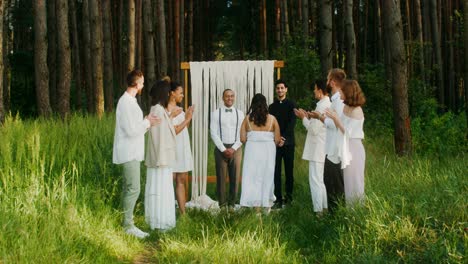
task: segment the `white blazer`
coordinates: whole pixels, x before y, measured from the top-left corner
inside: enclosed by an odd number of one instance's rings
[[[323,163],[325,160],[325,144],[327,132],[326,127],[320,120],[316,119],[309,119],[308,120],[306,116],[302,121],[304,126],[307,130],[307,133],[302,159],[317,162]],[[318,102],[315,110],[321,113],[324,113],[325,109],[329,108],[332,105],[328,96],[325,96]]]

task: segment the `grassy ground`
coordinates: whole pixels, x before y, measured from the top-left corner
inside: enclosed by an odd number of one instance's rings
[[[424,157],[400,158],[393,155],[391,136],[368,136],[365,141],[367,155],[366,182],[367,200],[365,206],[351,209],[342,207],[333,217],[316,218],[313,214],[307,176],[307,163],[301,160],[304,131],[298,128],[295,168],[295,199],[292,205],[282,211],[259,217],[251,210],[242,210],[235,213],[221,212],[216,214],[193,210],[183,217],[178,217],[177,228],[167,233],[152,232],[149,239],[142,241],[124,235],[119,224],[120,168],[111,164],[114,118],[108,115],[101,120],[91,117],[73,116],[67,123],[56,120],[23,121],[10,118],[0,130],[0,262],[11,263],[25,262],[44,263],[68,262],[93,263],[128,262],[136,261],[226,263],[316,263],[371,262],[466,263],[466,250],[468,242],[467,206],[468,188],[466,178],[468,174],[466,153],[439,158]],[[136,209],[136,223],[145,229],[142,204],[140,199]],[[208,194],[214,198],[214,186],[209,186]],[[215,174],[211,163],[208,173]],[[142,177],[145,170],[142,165]]]

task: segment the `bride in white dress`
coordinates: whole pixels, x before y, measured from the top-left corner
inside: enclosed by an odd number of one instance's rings
[[[285,142],[281,139],[279,126],[274,116],[268,114],[268,108],[265,97],[261,94],[256,94],[253,98],[249,111],[243,122],[241,127],[240,138],[245,145],[242,175],[242,187],[240,205],[247,207],[255,207],[259,212],[262,207],[268,212],[276,198],[274,195],[274,173],[275,167],[276,145],[281,146]]]

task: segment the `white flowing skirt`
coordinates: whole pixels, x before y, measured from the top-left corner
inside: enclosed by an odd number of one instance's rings
[[[175,227],[176,223],[175,203],[172,173],[172,169],[165,167],[163,168],[147,168],[147,174],[145,192],[145,218],[151,229],[159,229],[166,230]]]
[[[357,203],[362,203],[364,198],[364,180],[365,162],[366,156],[364,148],[361,139],[349,139],[349,150],[352,156],[352,159],[350,163],[343,171],[345,193],[346,204],[350,205]]]
[[[252,207],[271,207],[276,198],[274,195],[274,177],[276,150],[276,146],[274,142],[274,136],[272,132],[254,131],[250,131],[247,135],[247,142],[245,147],[242,174],[242,187],[240,203],[241,206]]]

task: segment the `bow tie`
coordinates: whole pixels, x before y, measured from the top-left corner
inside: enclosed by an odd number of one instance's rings
[[[225,109],[225,112],[232,112],[232,109]]]

